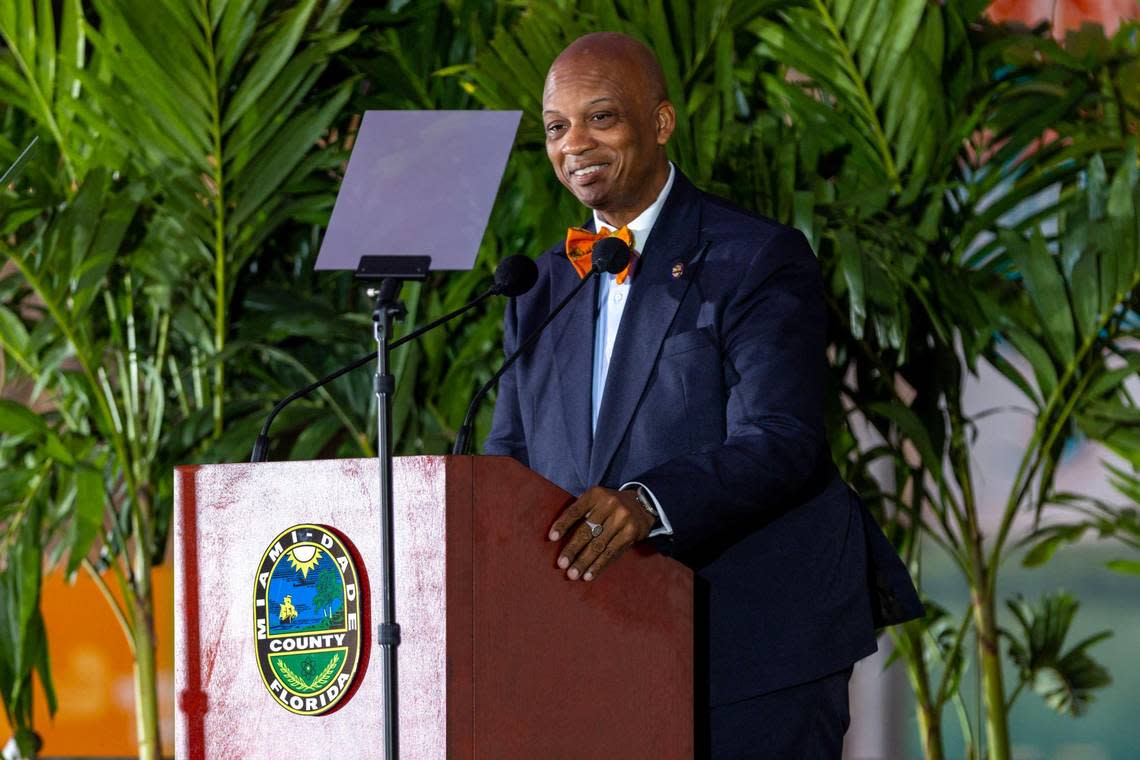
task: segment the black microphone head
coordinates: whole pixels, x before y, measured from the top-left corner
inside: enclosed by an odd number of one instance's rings
[[[593,246],[592,253],[592,269],[596,272],[605,272],[616,274],[622,271],[629,263],[631,251],[628,245],[616,236],[607,236],[596,241]]]
[[[534,261],[525,255],[516,254],[507,257],[500,262],[495,271],[493,290],[497,294],[513,297],[524,294],[532,288],[538,279],[538,269]]]

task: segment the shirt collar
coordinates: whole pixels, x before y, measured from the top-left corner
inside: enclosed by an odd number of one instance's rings
[[[633,234],[634,250],[643,251],[647,240],[657,219],[674,182],[675,170],[673,164],[669,161],[669,173],[666,183],[653,203],[627,225]],[[613,226],[603,222],[596,211],[594,211],[595,230],[599,232],[604,228],[612,231],[616,230]]]

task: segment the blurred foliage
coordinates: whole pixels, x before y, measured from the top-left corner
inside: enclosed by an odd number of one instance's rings
[[[272,401],[355,358],[370,346],[369,306],[347,275],[313,273],[313,263],[361,111],[382,108],[519,108],[525,115],[473,272],[439,275],[404,289],[409,328],[459,306],[480,290],[503,255],[538,252],[587,213],[557,184],[544,155],[539,103],[546,68],[568,41],[593,29],[621,30],[648,43],[662,61],[670,95],[680,108],[669,155],[698,185],[805,231],[820,257],[827,283],[832,383],[829,424],[834,459],[880,518],[921,585],[924,547],[936,544],[952,558],[973,592],[972,607],[959,619],[928,599],[928,617],[891,632],[914,688],[925,754],[942,758],[942,712],[950,705],[974,756],[1009,757],[1008,706],[1027,684],[1058,711],[1076,715],[1102,681],[1084,643],[1061,652],[1077,604],[1063,597],[1010,607],[1022,631],[998,629],[996,583],[1017,514],[1035,519],[1027,562],[1044,562],[1061,544],[1095,534],[1138,549],[1136,474],[1117,466],[1111,476],[1132,505],[1119,508],[1054,489],[1056,470],[1068,441],[1100,440],[1134,469],[1140,466],[1139,416],[1128,386],[1136,371],[1137,225],[1138,28],[1126,24],[1112,39],[1089,25],[1058,43],[1046,31],[989,25],[982,0],[940,4],[917,0],[685,0],[423,1],[352,5],[346,0],[56,0],[0,3],[0,167],[7,166],[33,136],[41,140],[22,177],[0,189],[0,323],[5,401],[0,408],[0,603],[7,625],[0,684],[9,719],[29,743],[31,673],[50,678],[37,605],[41,549],[48,567],[86,571],[103,589],[139,662],[140,756],[156,757],[150,566],[163,557],[171,516],[173,464],[243,460]],[[498,366],[501,301],[396,352],[395,428],[401,453],[447,451],[470,395]],[[982,362],[999,370],[1022,392],[1036,425],[994,536],[982,536],[974,493],[974,421],[961,409],[963,378]],[[363,370],[288,408],[274,426],[274,458],[371,456],[375,426],[370,376]],[[978,725],[957,694],[962,673],[976,662],[988,708]],[[1015,686],[1006,690],[998,641],[1005,640]],[[490,424],[488,404],[475,425],[481,439]],[[1113,567],[1136,571],[1136,560],[1123,556]]]
[[[7,522],[8,530],[3,540],[6,565],[0,575],[0,674],[0,681],[6,718],[13,731],[18,751],[24,757],[33,757],[39,748],[38,738],[33,729],[34,696],[32,674],[37,675],[46,695],[49,712],[55,713],[57,705],[50,669],[47,634],[39,606],[43,563],[40,508],[34,497],[38,483],[29,484],[27,504],[17,518]]]
[[[0,455],[7,473],[0,496],[9,532],[36,515],[49,566],[66,556],[65,573],[84,569],[95,580],[120,623],[135,659],[139,756],[159,758],[151,566],[163,558],[171,516],[171,466],[189,454],[210,451],[229,417],[258,405],[225,387],[225,369],[243,347],[230,341],[239,275],[284,225],[325,218],[333,194],[325,184],[306,188],[308,177],[338,164],[338,157],[315,146],[348,99],[353,83],[345,77],[316,86],[332,55],[355,40],[356,32],[337,32],[345,4],[306,0],[289,4],[120,0],[41,2],[15,0],[0,7],[1,163],[35,135],[42,146],[19,181],[4,189],[0,245],[6,264],[0,284],[0,344],[4,349],[5,377],[40,414],[5,409]],[[28,730],[18,701],[33,660],[23,658],[2,689],[18,730]],[[14,555],[3,558],[10,572]]]
[[[1093,699],[1093,690],[1105,687],[1112,682],[1108,672],[1087,654],[1087,648],[1111,636],[1111,632],[1101,632],[1083,640],[1064,651],[1063,647],[1079,605],[1070,595],[1060,592],[1043,597],[1036,605],[1017,598],[1006,603],[1022,630],[1009,638],[1010,657],[1021,674],[1021,681],[1043,697],[1048,705],[1056,711],[1074,716],[1084,713]]]
[[[1101,539],[1112,539],[1135,552],[1140,552],[1140,478],[1124,469],[1108,464],[1110,482],[1117,491],[1130,501],[1124,506],[1114,505],[1090,496],[1066,492],[1058,492],[1051,495],[1050,503],[1061,509],[1070,519],[1058,521],[1034,530],[1020,542],[1030,547],[1023,558],[1023,564],[1030,567],[1043,565],[1050,560],[1062,545],[1076,543],[1089,536]],[[1105,565],[1110,569],[1133,575],[1140,575],[1140,560],[1123,558],[1110,559]]]

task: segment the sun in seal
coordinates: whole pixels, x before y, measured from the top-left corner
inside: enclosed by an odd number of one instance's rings
[[[287,552],[291,566],[295,569],[302,572],[303,577],[307,579],[308,572],[314,568],[318,563],[321,557],[320,549],[313,545],[309,544],[304,544],[296,546]]]
[[[260,561],[254,585],[254,627],[257,662],[264,686],[275,701],[290,712],[301,715],[320,715],[336,707],[350,690],[359,666],[362,620],[359,576],[353,558],[340,538],[327,527],[303,523],[286,529],[274,538]]]

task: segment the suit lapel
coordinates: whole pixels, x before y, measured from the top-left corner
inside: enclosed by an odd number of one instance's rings
[[[591,421],[591,404],[592,372],[595,331],[595,320],[598,285],[596,277],[574,299],[551,325],[557,383],[561,396],[561,406],[568,438],[568,453],[584,486],[590,485],[587,477],[592,440]],[[565,297],[581,280],[566,256],[556,256],[552,269],[551,308]]]
[[[630,424],[654,368],[659,351],[691,280],[689,262],[697,252],[700,220],[700,195],[694,186],[678,171],[669,196],[651,232],[634,276],[628,301],[616,337],[589,459],[588,486],[601,483]],[[673,272],[675,264],[682,264],[686,274],[674,278]]]

